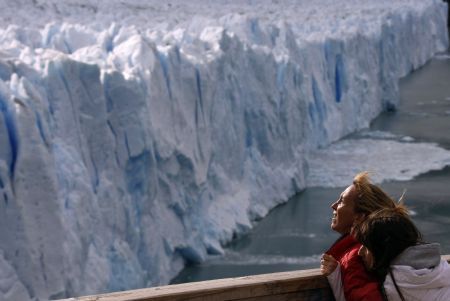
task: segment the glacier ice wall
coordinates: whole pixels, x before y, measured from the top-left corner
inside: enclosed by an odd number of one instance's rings
[[[187,4],[181,1],[159,4],[155,1],[101,1],[95,5],[87,1],[17,1],[13,3],[0,1],[3,13],[0,34],[0,300],[39,300],[136,288],[167,283],[187,262],[201,262],[209,254],[220,254],[224,243],[251,227],[252,222],[305,186],[308,168],[304,152],[324,146],[366,125],[382,110],[396,105],[398,79],[424,64],[433,54],[448,47],[445,4],[438,0],[392,1],[281,1],[246,1],[238,5],[229,0],[217,5],[203,0]]]

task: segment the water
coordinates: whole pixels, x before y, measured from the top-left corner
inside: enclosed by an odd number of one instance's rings
[[[330,204],[335,201],[345,187],[333,188],[316,187],[307,189],[293,197],[286,203],[275,208],[246,235],[232,242],[228,245],[224,256],[213,258],[204,263],[186,267],[171,283],[177,283],[267,273],[318,267],[321,254],[337,239],[338,235],[330,230],[331,213]],[[400,104],[397,111],[382,113],[371,125],[370,130],[389,132],[399,136],[409,136],[420,142],[433,142],[450,151],[450,54],[439,54],[426,65],[400,81]],[[397,200],[406,188],[406,203],[413,211],[413,219],[424,235],[426,240],[441,243],[443,254],[450,254],[450,166],[441,170],[425,173],[409,181],[393,181],[381,184],[382,188]],[[361,134],[357,133],[348,138],[354,138]]]
[[[420,141],[436,142],[443,147],[450,149],[450,60],[450,54],[442,54],[437,56],[426,65],[417,71],[400,81],[400,105],[398,111],[394,113],[384,113],[372,123],[372,128],[410,136]]]

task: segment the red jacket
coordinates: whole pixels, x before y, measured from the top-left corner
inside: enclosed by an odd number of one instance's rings
[[[337,240],[326,253],[332,256],[340,263],[341,269],[342,284],[346,301],[357,301],[361,300],[370,301],[380,301],[384,300],[381,293],[378,281],[370,274],[367,271],[362,260],[358,254],[361,244],[354,239],[351,235],[345,235]]]

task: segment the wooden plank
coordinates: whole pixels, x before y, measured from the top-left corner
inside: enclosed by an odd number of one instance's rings
[[[314,289],[285,294],[274,295],[270,295],[266,296],[241,299],[239,301],[317,301],[330,300],[334,300],[332,292],[330,288],[320,288],[318,289]]]
[[[328,283],[324,276],[316,276],[313,279],[297,278],[281,280],[277,279],[275,280],[261,279],[261,282],[251,283],[240,283],[240,281],[231,282],[225,287],[216,288],[204,287],[197,291],[193,291],[188,294],[184,293],[177,297],[171,295],[163,299],[151,299],[154,300],[186,300],[195,301],[206,300],[211,301],[234,300],[240,300],[248,298],[260,298],[264,296],[273,296],[294,292],[306,291],[318,288],[328,288]]]
[[[82,297],[67,299],[65,300],[90,301],[124,301],[137,300],[141,301],[152,300],[164,301],[165,300],[201,300],[224,300],[238,300],[243,298],[247,298],[293,292],[319,288],[328,288],[328,283],[326,278],[321,275],[319,269],[313,269],[309,270],[293,271],[223,279],[204,281],[142,289],[113,293]]]
[[[178,301],[220,301],[229,300],[254,301],[258,300],[265,301],[310,300],[332,300],[332,294],[327,281],[325,277],[321,275],[319,269],[304,270],[284,272],[214,280],[171,285],[104,294],[66,299],[60,301]],[[450,263],[450,255],[443,255],[442,258]]]

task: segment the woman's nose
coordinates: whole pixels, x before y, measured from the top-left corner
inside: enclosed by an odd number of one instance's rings
[[[338,202],[337,200],[336,202],[334,202],[331,206],[332,209],[336,210]]]

